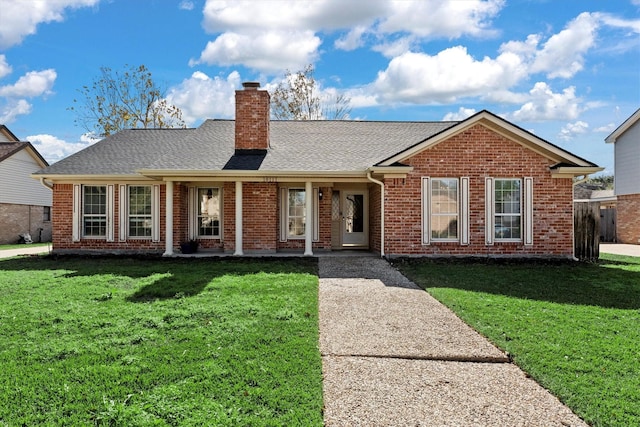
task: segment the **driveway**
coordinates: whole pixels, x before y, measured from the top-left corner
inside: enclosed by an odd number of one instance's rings
[[[325,426],[588,426],[553,396],[511,363],[505,354],[464,323],[454,314],[380,258],[370,257],[347,258],[320,257],[319,313],[320,317],[320,347],[323,365],[325,411]]]

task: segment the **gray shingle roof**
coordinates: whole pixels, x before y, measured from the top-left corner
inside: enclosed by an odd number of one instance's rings
[[[395,154],[456,124],[458,122],[378,122],[356,121],[271,121],[270,126],[270,148],[263,160],[252,159],[251,168],[267,171],[362,171]],[[122,131],[50,166],[39,173],[49,175],[130,175],[141,169],[186,170],[221,170],[232,160],[233,165],[244,164],[233,158],[235,132],[233,120],[207,120],[200,127],[193,129],[139,129]]]

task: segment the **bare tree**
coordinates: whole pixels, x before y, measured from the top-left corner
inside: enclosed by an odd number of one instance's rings
[[[75,123],[80,125],[88,131],[100,136],[107,136],[123,129],[132,128],[161,128],[186,127],[182,117],[182,111],[176,106],[168,103],[158,85],[153,81],[151,73],[143,64],[139,66],[125,66],[124,71],[114,71],[108,67],[100,67],[100,76],[95,79],[90,86],[84,86],[77,91],[82,95],[80,100],[74,98],[74,105],[68,109],[76,113]]]
[[[294,74],[287,70],[283,79],[271,94],[271,110],[273,118],[283,120],[321,120],[325,119],[336,120],[347,120],[351,111],[350,99],[343,94],[323,95],[319,93],[318,85],[313,74],[314,66],[310,64]]]

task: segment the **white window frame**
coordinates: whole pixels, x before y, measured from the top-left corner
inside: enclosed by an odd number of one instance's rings
[[[207,239],[222,240],[223,236],[223,186],[216,184],[211,184],[209,185],[204,185],[189,187],[189,237],[190,240],[199,239]],[[214,235],[199,235],[200,226],[199,228],[201,200],[199,200],[199,189],[216,189],[218,194],[218,205],[219,213],[218,222],[219,220],[218,234]]]
[[[114,232],[113,209],[115,197],[114,189],[114,185],[96,184],[74,184],[73,189],[73,206],[72,210],[73,214],[72,235],[72,241],[77,242],[83,239],[103,239],[109,242],[114,241]],[[86,216],[84,212],[84,203],[85,187],[104,187],[106,198],[105,214],[99,214],[105,217],[106,222],[105,235],[84,235],[84,221]],[[94,214],[91,216],[98,216]]]
[[[140,240],[151,239],[152,242],[160,242],[160,185],[156,184],[151,185],[145,184],[119,184],[119,232],[118,239],[122,242],[129,240]],[[130,187],[142,187],[140,186],[151,187],[151,236],[133,236],[129,235],[129,222],[130,218],[129,207],[129,201]]]
[[[533,231],[533,177],[517,178],[518,177],[502,178],[487,177],[485,180],[485,221],[486,225],[485,232],[485,245],[491,245],[504,242],[507,243],[522,243],[526,246],[530,246],[534,244]],[[497,215],[495,211],[495,195],[496,181],[507,180],[512,181],[516,180],[520,181],[520,211],[518,216],[520,217],[520,238],[499,238],[495,236],[495,220]]]
[[[127,185],[126,210],[127,218],[126,225],[127,235],[129,239],[151,239],[153,235],[153,218],[154,206],[153,187],[149,185]],[[131,211],[131,192],[132,188],[147,188],[149,191],[149,214],[133,214]],[[145,219],[149,221],[149,235],[131,235],[131,221],[135,219]]]
[[[422,241],[423,245],[429,245],[438,242],[457,242],[461,245],[468,245],[470,240],[469,219],[469,177],[422,177]],[[432,187],[434,181],[447,179],[456,180],[457,184],[457,238],[433,238],[431,229],[432,209]]]
[[[281,187],[280,190],[280,241],[285,242],[289,240],[305,240],[305,234],[298,236],[289,234],[289,223],[290,219],[289,214],[289,192],[292,190],[306,192],[305,187],[301,186],[293,186],[289,187]],[[312,204],[313,217],[311,223],[313,236],[312,241],[315,242],[319,241],[319,189],[315,186],[312,190]],[[306,216],[306,204],[309,199],[305,194],[305,200],[304,211]],[[305,217],[305,231],[309,221]]]

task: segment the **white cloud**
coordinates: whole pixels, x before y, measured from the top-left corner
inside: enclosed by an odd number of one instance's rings
[[[229,66],[241,64],[254,69],[274,72],[278,72],[284,69],[296,69],[301,68],[315,60],[321,40],[310,31],[285,31],[275,30],[253,35],[241,34],[228,32],[221,35],[214,41],[208,42],[206,47],[197,61],[190,61],[191,66],[201,63]]]
[[[7,63],[5,55],[0,55],[0,78],[2,78],[8,75],[12,72],[12,67]]]
[[[562,140],[567,141],[574,139],[576,135],[585,134],[588,130],[589,125],[583,121],[578,121],[573,123],[567,123],[561,130],[558,136],[558,138]]]
[[[0,15],[0,48],[6,48],[20,43],[27,36],[36,33],[36,26],[42,23],[59,22],[64,21],[64,10],[70,8],[78,8],[92,6],[97,4],[100,0],[71,0],[37,1],[0,0],[0,9],[2,12]]]
[[[179,4],[179,9],[184,10],[193,10],[195,6],[193,2],[193,1],[186,0],[182,0]]]
[[[0,96],[11,97],[34,97],[49,94],[57,77],[57,73],[52,69],[48,69],[41,71],[31,71],[20,77],[16,83],[11,85],[0,86]]]
[[[208,43],[198,59],[190,61],[191,66],[200,63],[223,65],[241,65],[267,72],[301,68],[317,59],[322,41],[321,34],[347,29],[347,33],[333,43],[337,49],[352,50],[364,45],[363,36],[369,33],[378,37],[379,45],[375,49],[389,55],[405,53],[412,40],[419,38],[452,38],[464,36],[485,37],[496,34],[490,27],[491,19],[495,17],[504,5],[504,0],[477,0],[455,1],[427,0],[420,2],[391,2],[384,0],[369,0],[364,8],[362,2],[337,0],[317,0],[306,2],[289,0],[267,1],[231,1],[207,0],[203,12],[204,16],[203,25],[206,31],[217,36]]]
[[[478,0],[456,1],[424,0],[420,2],[399,1],[390,3],[390,12],[377,28],[383,33],[408,32],[416,36],[428,38],[440,37],[452,39],[467,35],[479,37],[495,36],[495,31],[490,28],[490,20],[496,16],[505,4],[504,0]]]
[[[640,34],[640,19],[632,20],[625,20],[609,14],[602,13],[598,15],[601,19],[602,23],[608,26],[622,29],[629,30],[637,34]],[[638,0],[638,5],[640,5],[640,0]]]
[[[411,36],[407,36],[392,40],[388,40],[384,42],[378,44],[372,47],[372,50],[380,53],[387,58],[393,58],[401,55],[411,50],[411,46],[416,42],[415,38]]]
[[[226,79],[218,77],[211,78],[201,71],[195,71],[189,79],[185,79],[178,85],[169,89],[167,97],[168,102],[177,106],[182,110],[184,120],[189,126],[199,120],[210,118],[233,118],[235,113],[235,90],[240,87],[241,80],[239,74],[235,71],[229,74]]]
[[[461,106],[457,112],[452,112],[448,113],[443,117],[443,121],[461,121],[477,113],[476,109],[471,109],[462,107]]]
[[[594,129],[594,132],[604,133],[608,133],[607,134],[612,132],[619,126],[614,123],[609,123],[609,124],[602,126],[599,127]]]
[[[598,20],[596,16],[588,13],[582,13],[567,25],[566,29],[550,37],[544,45],[542,49],[536,53],[536,57],[531,68],[531,73],[542,72],[546,72],[549,78],[570,78],[578,72],[582,70],[584,65],[584,56],[590,48],[594,47],[596,31],[598,27]]]
[[[562,93],[554,93],[547,83],[542,82],[538,82],[530,92],[530,101],[526,103],[518,110],[509,116],[518,121],[568,120],[575,120],[579,115],[581,111],[580,105],[580,99],[575,96],[575,87],[572,86],[564,89]]]
[[[502,90],[516,83],[526,75],[526,71],[517,55],[506,52],[494,59],[486,57],[479,61],[468,54],[465,47],[457,46],[443,50],[434,56],[421,53],[408,52],[391,60],[386,70],[378,73],[374,87],[380,98],[385,103],[401,102],[422,103],[453,102],[461,98],[487,95],[494,90]]]
[[[6,124],[11,123],[20,115],[24,115],[30,113],[32,109],[32,105],[22,98],[18,100],[9,100],[4,106],[0,107],[0,123]]]
[[[344,36],[335,41],[334,46],[338,49],[347,51],[351,51],[356,49],[360,47],[364,44],[363,37],[367,30],[366,26],[357,26],[352,29]]]
[[[93,144],[100,140],[97,138],[93,138],[88,133],[81,136],[80,141],[74,142],[68,142],[60,139],[52,135],[44,134],[35,135],[27,136],[26,139],[32,143],[37,150],[50,164],[60,160]]]

